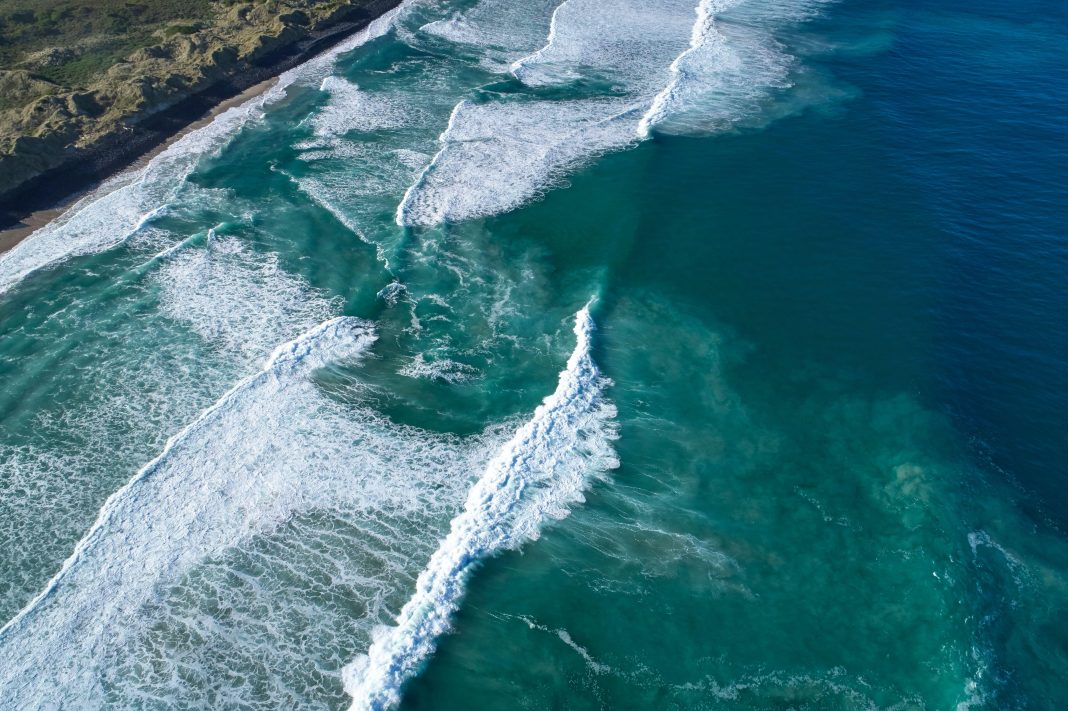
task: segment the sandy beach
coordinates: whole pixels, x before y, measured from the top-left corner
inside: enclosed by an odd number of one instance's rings
[[[227,85],[218,86],[188,97],[173,107],[160,113],[159,117],[181,126],[163,136],[157,128],[134,135],[132,146],[126,156],[84,176],[69,178],[64,175],[53,176],[54,183],[41,185],[45,192],[36,196],[30,191],[23,215],[18,208],[5,205],[8,215],[5,228],[0,230],[0,253],[4,253],[61,215],[79,200],[116,175],[139,168],[187,134],[208,124],[227,109],[240,105],[271,88],[282,73],[314,58],[363,28],[383,13],[396,6],[396,0],[385,0],[372,14],[354,22],[346,21],[308,35],[295,50],[285,52],[269,66],[254,67],[243,77],[232,77]],[[209,105],[198,113],[188,111],[198,101]],[[210,100],[214,94],[236,92],[217,101]],[[248,81],[256,82],[237,92],[237,88]],[[10,217],[17,217],[18,221],[12,224]]]

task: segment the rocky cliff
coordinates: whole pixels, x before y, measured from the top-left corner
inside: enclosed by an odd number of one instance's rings
[[[209,6],[210,21],[167,26],[153,35],[160,41],[140,48],[89,75],[82,86],[63,86],[48,79],[41,67],[64,59],[67,48],[53,47],[40,50],[0,71],[0,204],[55,190],[55,181],[70,183],[73,175],[95,176],[119,167],[173,132],[211,102],[231,96],[312,55],[397,4],[399,0],[290,0],[284,4],[272,1]]]

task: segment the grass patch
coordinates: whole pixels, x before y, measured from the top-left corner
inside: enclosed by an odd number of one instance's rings
[[[70,49],[69,58],[61,57],[45,65],[33,67],[33,71],[65,87],[81,88],[136,49],[158,43],[157,30],[169,36],[193,33],[213,20],[215,3],[211,0],[0,0],[0,68],[12,68],[35,53],[53,47]]]

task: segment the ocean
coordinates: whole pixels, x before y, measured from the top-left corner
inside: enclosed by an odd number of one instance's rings
[[[274,87],[179,140],[144,166],[115,177],[0,258],[0,621],[0,707],[92,709],[1061,709],[1068,700],[1068,357],[1068,10],[1059,2],[782,0],[409,0],[344,43],[282,76]]]

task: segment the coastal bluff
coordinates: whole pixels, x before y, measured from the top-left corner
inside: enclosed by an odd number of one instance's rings
[[[0,0],[0,218],[10,224],[28,209],[38,209],[91,185],[159,144],[218,103],[280,73],[337,42],[398,4],[400,0],[270,0],[250,3],[209,0],[92,0],[86,3],[57,0],[30,3],[25,0]]]

